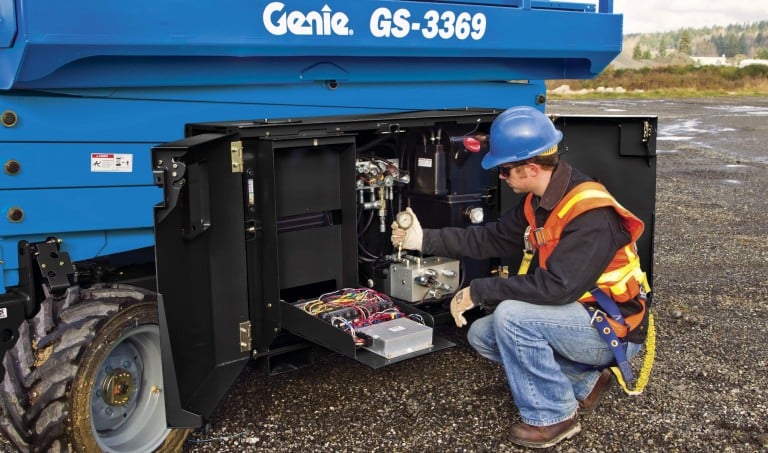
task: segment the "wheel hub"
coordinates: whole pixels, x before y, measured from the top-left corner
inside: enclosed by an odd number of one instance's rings
[[[102,384],[102,397],[105,403],[110,406],[126,406],[135,392],[135,386],[133,385],[134,379],[131,373],[123,368],[110,371],[105,377]]]

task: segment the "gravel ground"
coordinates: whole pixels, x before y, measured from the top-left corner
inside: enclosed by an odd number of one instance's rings
[[[764,273],[768,267],[768,204],[764,193],[768,185],[768,98],[720,98],[688,101],[553,101],[548,108],[550,113],[659,114],[658,168],[654,287],[658,348],[650,383],[642,395],[630,397],[614,386],[594,413],[581,416],[582,434],[555,447],[553,451],[718,451],[747,452],[768,450],[768,355],[760,342],[768,335],[768,310],[762,299],[768,290]],[[188,452],[231,451],[516,451],[508,436],[509,427],[519,419],[501,368],[471,352],[464,337],[466,330],[445,326],[439,332],[457,343],[457,347],[374,371],[348,359],[332,355],[309,368],[271,378],[253,369],[246,370],[213,417],[210,430],[193,432],[184,450]]]
[[[552,101],[549,113],[634,114],[659,114],[659,127],[654,299],[658,346],[654,370],[645,394],[631,397],[612,387],[594,413],[580,416],[583,432],[552,451],[708,451],[751,452],[768,450],[768,354],[759,342],[768,337],[768,310],[762,299],[768,292],[768,283],[763,273],[768,267],[768,204],[764,193],[768,185],[768,98],[721,98],[700,100],[632,101]],[[339,451],[473,451],[519,451],[509,441],[508,428],[518,420],[502,369],[472,352],[465,339],[466,330],[444,325],[438,332],[457,343],[455,347],[375,371],[338,355],[327,355],[311,367],[271,378],[252,368],[246,369],[215,413],[207,430],[194,431],[185,446],[184,452]]]

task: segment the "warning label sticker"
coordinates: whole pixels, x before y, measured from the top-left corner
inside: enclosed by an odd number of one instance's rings
[[[132,154],[95,153],[92,153],[90,162],[91,172],[132,172],[133,166],[133,161]]]
[[[425,158],[421,157],[417,159],[417,166],[420,167],[424,167],[431,168],[433,165],[433,160],[429,158]]]

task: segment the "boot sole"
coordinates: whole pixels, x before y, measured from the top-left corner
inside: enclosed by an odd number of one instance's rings
[[[573,437],[581,431],[580,423],[576,422],[573,426],[556,437],[548,441],[544,442],[531,442],[515,439],[511,439],[512,442],[518,445],[536,449],[539,449],[551,447],[561,442],[561,441],[569,439]]]

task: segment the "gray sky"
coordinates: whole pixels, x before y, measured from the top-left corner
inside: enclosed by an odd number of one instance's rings
[[[614,0],[614,12],[624,14],[624,34],[670,31],[686,27],[697,28],[718,25],[723,25],[751,23],[768,20],[768,0],[665,0]]]

